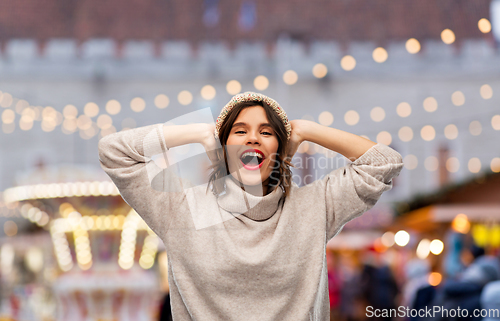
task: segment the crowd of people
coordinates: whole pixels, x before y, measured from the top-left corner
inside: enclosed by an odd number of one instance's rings
[[[410,259],[402,263],[402,274],[395,268],[396,262],[390,257],[373,249],[350,254],[329,252],[327,256],[328,261],[331,320],[354,321],[371,320],[404,320],[410,321],[421,320],[425,321],[434,320],[449,321],[454,320],[489,321],[500,320],[500,257],[493,251],[488,251],[472,243],[468,246],[460,249],[460,263],[454,263],[454,268],[446,269],[446,264],[416,257]],[[442,279],[437,285],[430,278],[431,273],[439,268],[443,268]],[[395,314],[371,313],[375,311],[391,311]],[[452,255],[451,250],[444,255]]]

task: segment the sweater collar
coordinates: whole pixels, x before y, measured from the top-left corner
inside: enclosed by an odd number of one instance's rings
[[[265,220],[271,217],[277,211],[279,203],[283,195],[283,192],[281,188],[276,189],[267,195],[259,197],[246,192],[240,187],[239,183],[234,181],[229,175],[225,179],[225,193],[219,196],[217,200],[220,207],[230,213],[235,214],[241,214],[253,220],[258,221]]]

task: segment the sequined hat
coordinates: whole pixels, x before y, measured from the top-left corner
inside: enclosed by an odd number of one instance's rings
[[[234,106],[238,103],[246,101],[256,101],[258,102],[263,101],[267,103],[276,113],[282,121],[285,127],[287,134],[287,139],[289,139],[291,135],[291,126],[285,111],[275,100],[269,97],[259,93],[251,92],[246,92],[233,96],[230,100],[221,111],[217,119],[215,129],[215,137],[219,138],[219,131],[225,119]]]

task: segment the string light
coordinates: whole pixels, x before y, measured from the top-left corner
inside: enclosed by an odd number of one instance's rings
[[[464,94],[460,91],[456,91],[452,94],[451,98],[452,102],[455,106],[462,106],[465,102],[465,98]]]
[[[135,212],[129,213],[126,218],[124,223],[124,227],[121,233],[121,238],[120,242],[119,255],[118,263],[121,268],[126,270],[132,268],[134,264],[134,260],[136,244],[138,222],[140,218]]]
[[[313,66],[312,72],[314,76],[315,77],[319,79],[323,78],[327,75],[328,71],[328,70],[327,66],[321,63],[319,63]]]
[[[141,112],[145,109],[146,105],[145,100],[140,97],[136,97],[131,100],[130,105],[131,109],[135,112]]]
[[[63,116],[68,119],[76,119],[77,114],[78,116],[78,111],[76,107],[73,105],[69,104],[65,106],[63,110]]]
[[[385,110],[381,107],[375,107],[371,110],[370,115],[371,119],[376,122],[380,122],[385,119],[386,113],[385,115]]]
[[[181,105],[188,105],[192,102],[193,98],[192,94],[188,91],[186,90],[182,90],[178,95],[178,100]]]
[[[399,116],[404,118],[410,116],[412,111],[410,104],[406,102],[402,102],[398,104],[396,108],[397,113]]]
[[[170,100],[167,95],[163,94],[160,94],[155,97],[154,102],[155,106],[160,109],[163,109],[169,106]]]
[[[382,63],[384,62],[388,59],[388,55],[387,51],[383,48],[381,47],[379,47],[375,49],[374,50],[372,53],[372,57],[376,63]]]
[[[242,87],[240,83],[236,80],[231,80],[227,83],[226,88],[227,92],[231,95],[235,95],[241,92]]]
[[[483,33],[487,33],[491,31],[492,27],[490,22],[488,19],[484,18],[483,18],[478,21],[478,26],[479,30]]]
[[[216,91],[214,87],[210,85],[205,85],[201,90],[201,94],[202,98],[206,100],[210,100],[214,99],[216,95]]]
[[[340,63],[343,70],[350,71],[354,69],[356,65],[356,61],[355,58],[350,55],[347,55],[342,58]]]
[[[149,235],[145,238],[144,242],[139,261],[139,265],[144,269],[148,269],[153,266],[159,242],[159,238],[150,230],[148,230]]]
[[[298,77],[297,73],[293,70],[287,70],[283,75],[283,81],[288,85],[293,85],[298,81]]]
[[[493,91],[490,85],[486,84],[485,84],[481,86],[480,90],[480,94],[483,99],[491,99],[493,95]]]
[[[89,117],[91,118],[96,116],[99,112],[99,108],[97,104],[93,102],[90,102],[86,104],[84,108],[84,114]]]
[[[115,115],[118,114],[121,110],[121,105],[118,101],[113,99],[114,100],[109,100],[106,104],[105,108],[107,112],[111,115]]]
[[[420,42],[416,39],[415,38],[411,38],[407,40],[405,46],[407,51],[411,54],[415,54],[419,52],[421,48]]]
[[[4,199],[6,203],[10,203],[34,199],[57,198],[63,197],[96,196],[119,195],[119,192],[113,182],[107,181],[97,182],[99,181],[90,182],[80,182],[72,183],[71,188],[64,183],[40,184],[34,185],[18,186],[6,189],[4,192]],[[63,190],[67,190],[65,194],[63,196]]]
[[[59,266],[61,270],[66,272],[70,270],[73,266],[73,262],[70,250],[69,244],[66,237],[66,232],[68,228],[68,224],[65,219],[55,219],[50,229],[51,237],[53,242],[55,255]]]
[[[359,121],[360,118],[359,113],[353,110],[350,110],[345,113],[344,118],[345,123],[352,126],[357,124]]]
[[[262,75],[258,75],[254,80],[254,86],[257,90],[262,91],[267,89],[269,85],[269,81],[268,78]]]
[[[424,110],[428,112],[433,112],[437,110],[438,106],[437,100],[433,97],[426,97],[428,98],[424,99],[423,104]]]
[[[444,29],[441,33],[441,37],[442,41],[446,44],[452,44],[455,40],[455,35],[453,31],[449,29]]]

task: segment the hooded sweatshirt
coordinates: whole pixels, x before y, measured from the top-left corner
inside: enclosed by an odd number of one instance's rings
[[[398,176],[403,166],[401,155],[390,147],[379,143],[373,146],[360,157],[310,184],[300,187],[294,183],[288,196],[279,188],[260,198],[244,191],[231,176],[225,177],[225,192],[218,196],[210,191],[206,192],[206,185],[194,186],[176,175],[174,164],[162,169],[155,155],[168,158],[162,124],[156,124],[107,135],[99,141],[99,157],[102,167],[116,185],[123,199],[137,212],[164,243],[169,261],[168,271],[173,319],[177,321],[232,320],[244,321],[299,320],[329,320],[328,281],[326,259],[326,243],[341,231],[344,225],[374,206],[382,194],[392,188],[392,178]]]

